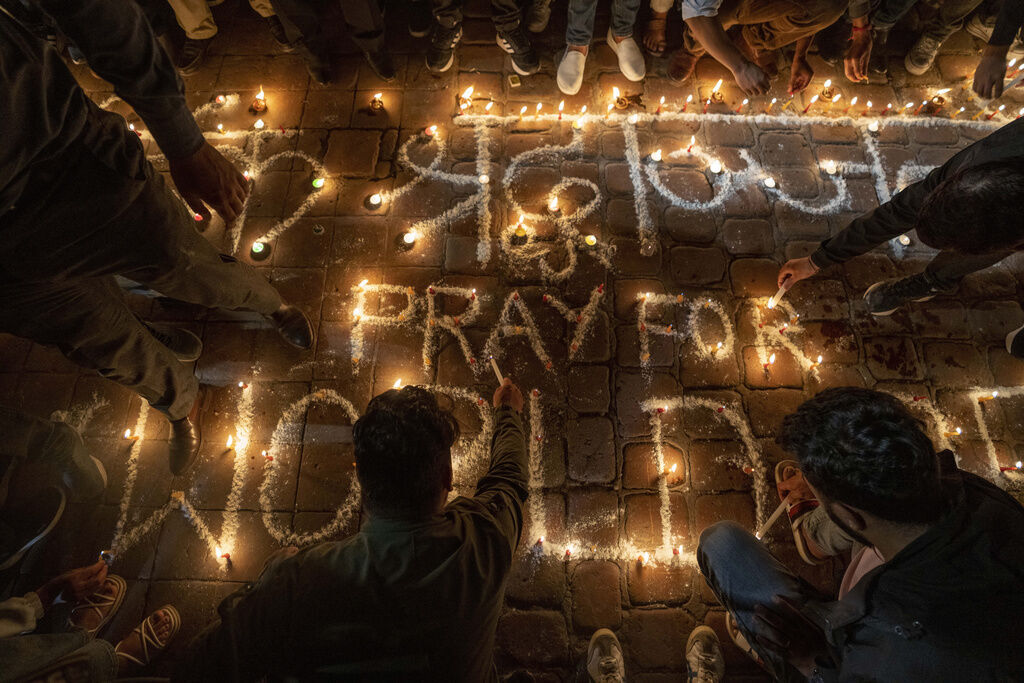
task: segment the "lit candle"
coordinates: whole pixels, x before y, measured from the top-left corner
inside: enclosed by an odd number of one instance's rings
[[[269,243],[258,240],[252,244],[250,251],[250,258],[255,261],[262,261],[269,257],[271,249]]]
[[[224,127],[225,126],[221,123],[219,123],[218,122],[217,127],[218,132],[223,133]]]
[[[564,100],[561,100],[558,106],[558,120],[561,121],[563,116],[564,102]]]
[[[776,354],[772,353],[769,358],[767,362],[763,366],[766,374],[768,373],[770,366],[772,366],[776,360]]]
[[[792,281],[788,277],[787,278],[777,292],[771,297],[767,303],[767,308],[774,309],[778,304],[791,286],[791,285],[786,283]]]
[[[849,105],[845,109],[843,113],[844,116],[848,114],[851,108],[856,105],[858,99],[857,95],[851,99]]]
[[[951,119],[955,119],[958,115],[965,111],[965,107],[961,106],[958,110],[951,114]]]
[[[763,182],[766,187],[772,189],[776,187],[776,182],[773,177],[767,176],[769,177],[764,178]]]
[[[521,120],[524,116],[527,110],[527,106],[523,105],[519,113],[520,118]]]
[[[1015,466],[1009,467],[1002,466],[999,468],[1001,472],[1012,471],[1020,471],[1024,466],[1024,462],[1018,460]]]
[[[864,116],[868,114],[873,105],[872,101],[868,100],[866,104],[866,107],[861,114],[861,116]]]
[[[368,198],[368,202],[371,207],[377,208],[381,206],[383,202],[383,196],[379,193],[372,193]]]
[[[929,100],[923,100],[920,105],[914,110],[913,115],[919,115],[919,114],[924,107],[928,104]]]
[[[907,102],[906,104],[901,107],[897,113],[897,115],[902,115],[905,110],[913,106],[913,102]]]
[[[228,449],[232,449],[234,442],[233,435],[229,435],[226,441],[226,448]]]
[[[489,115],[494,105],[493,101],[489,101],[485,106],[485,112]]]
[[[584,116],[588,106],[584,105],[581,109],[580,112],[572,124],[574,129],[579,129],[583,126]]]
[[[749,100],[745,98],[737,108],[735,111],[737,114],[741,113],[742,109],[748,104]]]
[[[695,136],[691,134],[691,138],[689,146],[687,148],[687,153],[692,153],[693,148],[695,144]]]
[[[402,242],[407,248],[411,248],[414,246],[417,239],[419,235],[416,231],[411,230],[406,232],[402,236]]]
[[[402,388],[402,382],[401,378],[398,378],[394,383],[392,388],[397,390]]]
[[[709,165],[709,170],[714,174],[720,174],[723,168],[721,162],[717,159],[712,159]]]
[[[840,99],[841,99],[842,95],[840,94],[836,94],[836,95],[832,97],[828,105],[827,110],[827,111],[831,111],[832,106]]]
[[[370,107],[372,111],[382,111],[384,108],[384,104],[382,98],[382,92],[378,92],[373,95],[371,100]]]
[[[659,148],[653,152],[650,156],[651,159],[656,162],[660,162],[662,159],[662,150]]]
[[[815,94],[811,99],[808,105],[804,108],[803,112],[804,114],[808,113],[809,109],[818,101],[819,95]]]
[[[265,94],[261,85],[260,89],[256,95],[250,107],[250,112],[254,114],[260,114],[267,111],[267,106]]]
[[[777,102],[777,98],[772,98],[772,99],[767,107],[766,106],[765,113],[769,113],[772,108],[776,103]]]
[[[872,120],[868,125],[868,130],[873,133],[878,132],[879,128],[879,122],[876,120]]]
[[[642,567],[650,562],[650,556],[649,552],[643,552],[638,555],[637,561],[639,566]]]
[[[998,397],[998,391],[993,391],[990,396],[979,397],[977,401],[982,402],[992,400]]]
[[[656,110],[656,114],[660,114],[661,113],[665,103],[665,97],[661,95],[659,102],[659,104]]]
[[[424,129],[424,133],[426,136],[431,137],[435,135],[437,131],[437,125],[431,125]]]
[[[836,174],[838,169],[837,164],[834,160],[828,160],[822,165],[827,174],[832,175]]]
[[[783,112],[791,105],[795,98],[795,96],[792,96],[783,106],[781,110]]]
[[[480,174],[482,175],[478,176],[478,181],[482,184],[488,184],[489,182],[489,175],[487,174]]]
[[[261,119],[257,119],[254,124],[254,128],[258,130],[260,130],[264,128],[265,124],[263,120]]]
[[[684,114],[687,110],[688,106],[691,102],[693,97],[692,94],[688,95],[685,101],[682,110]]]
[[[995,116],[1000,113],[1006,108],[1006,104],[1001,104],[996,111],[987,116],[987,120],[992,120],[994,116]]]
[[[585,236],[584,241],[589,246],[595,246],[597,243],[597,239],[595,235],[592,234]]]
[[[911,242],[909,235],[904,234],[899,236],[898,240],[900,244],[904,246],[908,246]]]
[[[216,103],[219,104],[224,104],[226,101],[226,96],[222,94],[218,94],[215,99]]]
[[[886,116],[888,113],[892,108],[892,103],[887,103],[887,104],[885,108],[881,114],[881,116]]]
[[[322,189],[325,184],[325,178],[321,177],[315,177],[311,182],[313,188],[318,189]]]
[[[542,108],[542,103],[538,102],[535,109],[535,116],[539,116]]]
[[[547,206],[548,211],[551,213],[555,213],[559,212],[558,199],[557,195],[552,195],[549,199]]]

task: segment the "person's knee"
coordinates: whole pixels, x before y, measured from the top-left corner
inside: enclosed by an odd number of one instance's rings
[[[702,572],[707,575],[709,567],[713,566],[719,558],[724,557],[740,544],[746,542],[751,536],[750,531],[734,521],[724,520],[713,524],[705,529],[700,535],[696,552],[698,564]]]

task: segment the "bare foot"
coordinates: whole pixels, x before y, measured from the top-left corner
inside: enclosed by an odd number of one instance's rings
[[[666,48],[666,27],[667,13],[652,12],[651,18],[648,20],[643,38],[643,46],[652,54],[657,55],[661,55]]]
[[[73,618],[73,622],[75,626],[91,631],[95,630],[102,622],[106,613],[100,610],[83,606],[83,608],[75,611]],[[115,598],[118,588],[114,583],[107,581],[90,597],[111,599]],[[106,602],[106,600],[100,600],[100,602]]]
[[[139,668],[134,659],[148,664],[161,650],[153,651],[156,644],[150,643],[147,651],[144,647],[140,634],[140,630],[145,631],[145,625],[140,629],[134,630],[117,644],[116,650],[127,657],[118,657],[119,669],[119,676]],[[152,627],[152,632],[155,636],[159,644],[166,645],[173,634],[173,620],[167,611],[161,609],[154,612],[148,619]]]

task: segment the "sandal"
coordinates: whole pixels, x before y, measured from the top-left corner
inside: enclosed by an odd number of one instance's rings
[[[656,57],[661,57],[664,53],[667,45],[666,38],[666,26],[667,22],[666,18],[650,18],[647,23],[642,41],[649,54]],[[651,35],[656,33],[660,33],[660,39]],[[651,43],[655,46],[651,48]]]
[[[801,473],[797,462],[793,460],[783,460],[776,465],[775,472],[775,480],[781,501],[785,496],[780,486],[781,483],[795,476],[801,477],[801,487],[790,489],[786,508],[797,550],[802,559],[807,563],[813,565],[823,564],[825,560],[816,558],[809,550],[802,531],[803,521],[809,513],[818,507],[819,503],[803,482]]]
[[[739,629],[731,612],[726,612],[725,624],[727,632],[734,644],[745,654],[758,664],[763,667],[764,664],[760,657],[750,644],[743,633]]]
[[[73,627],[85,629],[90,635],[95,636],[113,617],[122,604],[127,591],[126,581],[118,575],[109,574],[105,579],[101,588],[94,593],[82,599],[73,607],[69,616],[69,620]],[[81,625],[84,615],[94,611],[99,617],[99,621],[94,628],[86,628]],[[104,592],[103,588],[112,587],[112,591]]]
[[[164,650],[177,633],[181,625],[181,619],[177,610],[172,605],[164,605],[152,613],[115,647],[115,654],[124,660],[140,667],[145,667],[158,655]],[[160,641],[156,634],[154,620],[156,613],[161,611],[167,614],[171,622],[170,631],[164,641]],[[141,644],[142,654],[141,659],[125,652],[121,649],[124,642],[133,635],[137,636]]]

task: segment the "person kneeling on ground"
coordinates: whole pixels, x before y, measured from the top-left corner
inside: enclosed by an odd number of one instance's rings
[[[1016,644],[1016,628],[1024,603],[1019,587],[1024,579],[1024,507],[997,486],[957,467],[952,451],[936,452],[923,427],[898,400],[888,394],[860,388],[833,388],[822,392],[784,419],[779,442],[798,459],[780,463],[775,472],[779,491],[786,499],[798,551],[810,563],[852,548],[852,557],[835,600],[821,594],[782,565],[753,534],[731,521],[714,524],[702,533],[697,553],[700,570],[732,618],[730,634],[778,680],[840,680],[945,681],[1020,680],[1024,674],[1024,652]]]
[[[72,570],[50,580],[35,591],[0,602],[0,680],[70,680],[107,681],[137,673],[163,651],[180,628],[181,618],[172,605],[164,605],[149,616],[115,646],[95,636],[109,623],[123,603],[128,588],[124,579],[108,573],[108,566],[102,560],[92,565]],[[73,603],[65,619],[71,630],[60,632],[36,633],[38,625],[49,612],[61,612],[61,601]],[[51,617],[50,622],[59,623],[63,619]]]
[[[1009,123],[985,138],[965,148],[922,180],[907,187],[878,208],[856,219],[836,235],[823,241],[810,256],[790,260],[779,270],[778,284],[787,288],[826,267],[842,263],[912,230],[925,245],[941,250],[920,274],[876,283],[865,291],[864,298],[868,311],[877,317],[889,315],[907,303],[928,301],[938,294],[953,292],[966,275],[994,265],[1016,251],[1024,251],[1024,128],[1022,119]],[[1010,332],[1006,338],[1006,349],[1013,356],[1024,359],[1024,326]]]
[[[303,550],[285,549],[288,556],[270,562],[256,583],[229,597],[220,607],[221,622],[198,636],[178,666],[174,680],[256,680],[265,676],[343,680],[401,680],[498,681],[493,659],[495,632],[513,556],[519,542],[528,482],[525,441],[520,417],[524,397],[507,377],[494,394],[495,420],[489,471],[477,482],[476,495],[444,503],[453,488],[451,449],[460,431],[452,414],[441,408],[433,394],[417,386],[392,389],[374,398],[353,429],[357,477],[368,519],[358,533],[344,541],[320,544]]]

